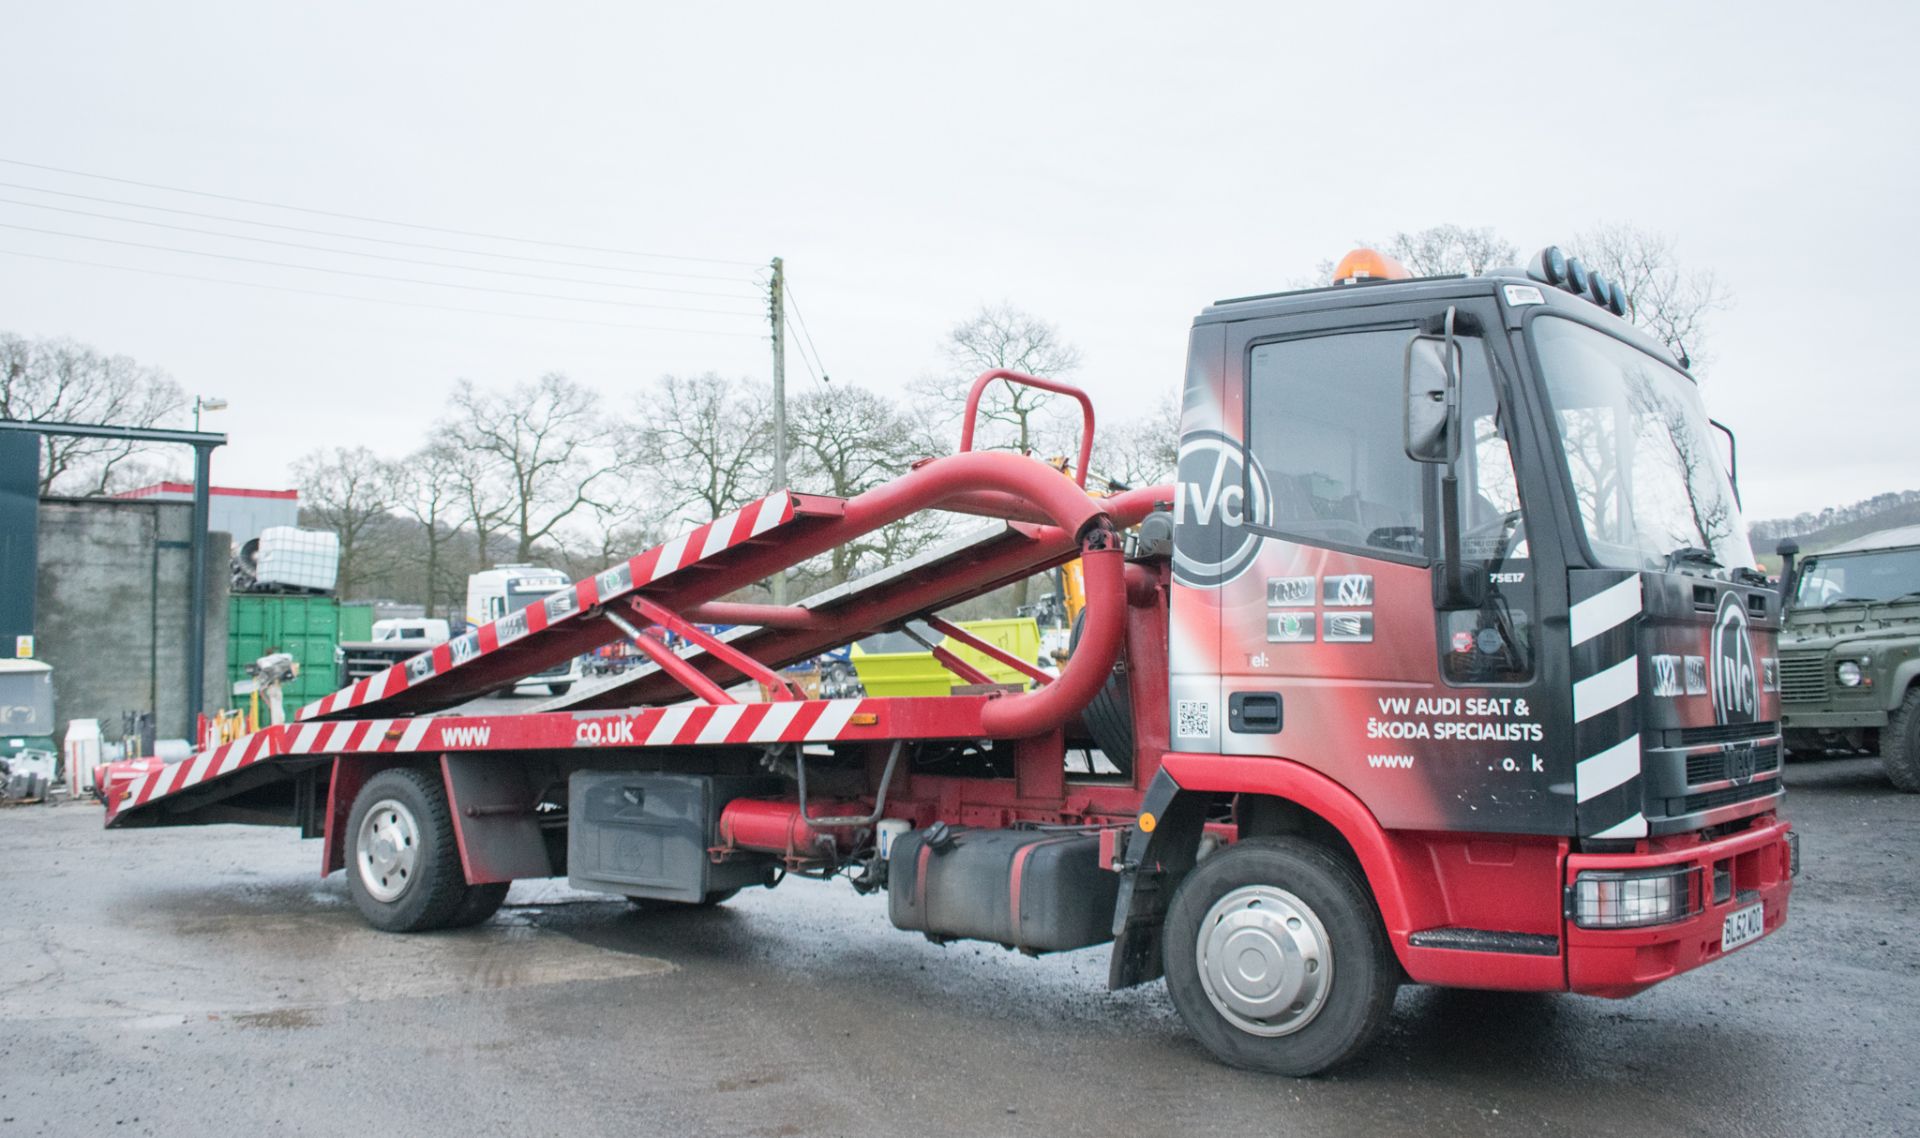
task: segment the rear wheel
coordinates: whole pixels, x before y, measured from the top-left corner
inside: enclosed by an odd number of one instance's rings
[[[469,886],[465,879],[454,835],[453,822],[441,781],[421,770],[399,767],[375,774],[359,792],[349,817],[347,881],[355,904],[370,924],[385,931],[412,932],[476,923],[491,915],[505,895],[506,885]]]
[[[1920,793],[1920,687],[1910,688],[1884,730],[1879,731],[1880,752],[1886,772],[1896,788],[1907,793]]]
[[[1321,846],[1293,837],[1247,839],[1202,861],[1180,885],[1167,916],[1164,940],[1165,971],[1172,1000],[1188,1027],[1217,1058],[1234,1066],[1293,1076],[1314,1075],[1347,1060],[1369,1044],[1386,1021],[1400,977],[1376,910],[1357,870]]]
[[[547,685],[548,690],[551,695],[555,697],[561,696],[567,694],[573,686],[571,682],[565,683],[552,683]]]

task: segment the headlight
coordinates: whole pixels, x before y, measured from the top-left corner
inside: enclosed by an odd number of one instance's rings
[[[1858,687],[1864,678],[1861,666],[1856,661],[1848,660],[1837,664],[1835,670],[1835,678],[1842,687]]]
[[[1585,871],[1578,874],[1569,892],[1567,917],[1582,928],[1629,928],[1666,923],[1683,919],[1695,911],[1693,882],[1696,876],[1694,868],[1685,866],[1638,871]]]

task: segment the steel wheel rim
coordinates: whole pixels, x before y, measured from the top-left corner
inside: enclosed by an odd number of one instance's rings
[[[1208,911],[1196,936],[1196,963],[1202,987],[1215,1010],[1241,1031],[1261,1037],[1281,1037],[1305,1028],[1323,1008],[1334,980],[1331,942],[1318,916],[1297,895],[1270,885],[1248,885],[1228,891]]]
[[[406,805],[395,799],[382,799],[366,812],[356,837],[356,861],[362,884],[374,899],[383,903],[395,901],[407,890],[416,875],[420,844],[420,829],[414,815]]]

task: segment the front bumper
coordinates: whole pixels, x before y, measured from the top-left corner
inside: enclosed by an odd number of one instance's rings
[[[1575,854],[1568,856],[1565,882],[1569,885],[1581,871],[1628,871],[1679,866],[1693,869],[1697,901],[1691,916],[1661,925],[1627,929],[1587,929],[1568,921],[1565,927],[1568,989],[1576,993],[1615,998],[1630,996],[1664,980],[1721,958],[1722,921],[1730,913],[1759,901],[1764,904],[1763,936],[1770,935],[1786,921],[1794,864],[1788,822],[1772,819],[1738,833],[1697,845],[1642,854]],[[1715,893],[1716,868],[1731,872],[1731,895],[1719,900]]]
[[[1782,728],[1796,730],[1834,730],[1858,728],[1885,728],[1890,718],[1889,711],[1877,708],[1863,708],[1834,711],[1798,711],[1788,704],[1782,704]]]

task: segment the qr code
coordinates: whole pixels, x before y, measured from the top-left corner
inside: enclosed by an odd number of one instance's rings
[[[1206,737],[1211,735],[1210,715],[1211,705],[1207,700],[1178,700],[1176,704],[1176,735],[1183,737]]]

